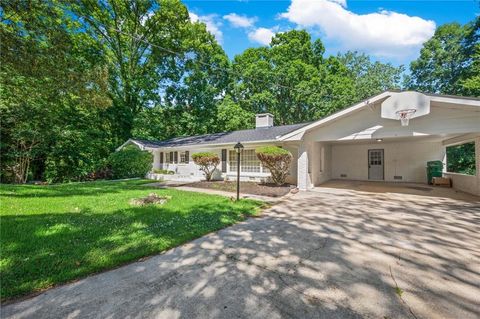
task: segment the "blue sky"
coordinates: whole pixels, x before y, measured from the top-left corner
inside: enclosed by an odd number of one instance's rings
[[[203,21],[221,44],[231,59],[247,48],[266,45],[273,34],[293,29],[307,29],[314,38],[321,38],[325,45],[328,54],[334,54],[348,50],[355,50],[369,54],[375,59],[385,62],[390,62],[395,65],[406,64],[418,57],[421,44],[433,35],[435,28],[444,23],[455,22],[463,24],[474,19],[480,13],[478,1],[402,1],[394,0],[386,1],[316,0],[290,0],[286,1],[266,0],[218,0],[214,1],[184,0],[192,19]]]

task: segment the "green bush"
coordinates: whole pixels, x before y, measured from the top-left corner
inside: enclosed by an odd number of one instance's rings
[[[447,171],[452,172],[470,175],[476,175],[475,142],[470,142],[459,145],[452,146],[446,147],[447,166]]]
[[[175,174],[175,172],[170,170],[162,169],[154,169],[153,172],[157,174],[164,174],[171,175]]]
[[[153,156],[150,152],[141,150],[134,146],[128,146],[117,152],[112,153],[109,158],[109,164],[112,170],[113,178],[124,178],[143,177],[152,169]]]
[[[291,155],[291,153],[287,150],[277,146],[269,145],[270,146],[265,146],[257,148],[255,151],[257,154],[260,153],[265,155],[274,156],[280,156]]]
[[[204,172],[206,180],[209,181],[211,180],[213,174],[220,162],[220,159],[217,154],[210,152],[198,152],[200,153],[196,153],[192,154],[192,158],[195,164],[199,165],[202,172]]]
[[[261,161],[262,165],[270,170],[271,176],[274,183],[278,185],[283,185],[289,173],[291,161],[292,161],[292,155],[289,151],[284,149],[277,146],[265,146],[256,149],[255,151],[258,159]]]
[[[104,169],[106,166],[106,160],[110,152],[108,145],[104,145],[87,134],[75,134],[66,134],[60,139],[56,141],[47,152],[46,158],[42,159],[45,166],[40,168],[39,171],[44,173],[43,176],[37,176],[37,178],[45,180],[51,183],[81,181],[88,180],[91,173]],[[38,163],[32,166],[38,169]]]

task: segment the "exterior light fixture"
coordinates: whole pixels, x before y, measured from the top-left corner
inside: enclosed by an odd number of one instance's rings
[[[375,140],[378,142],[382,142],[384,140],[380,138],[379,138]]]
[[[235,150],[237,154],[237,201],[239,200],[240,186],[240,159],[241,153],[244,148],[244,147],[239,141],[234,147]]]

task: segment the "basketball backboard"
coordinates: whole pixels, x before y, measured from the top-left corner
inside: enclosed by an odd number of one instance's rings
[[[411,91],[395,93],[384,101],[381,105],[381,117],[389,119],[402,120],[402,125],[405,126],[405,116],[409,116],[406,122],[408,126],[408,119],[426,115],[430,113],[430,98],[424,94]]]

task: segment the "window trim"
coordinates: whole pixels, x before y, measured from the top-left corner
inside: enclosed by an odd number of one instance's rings
[[[264,167],[263,166],[256,156],[255,150],[256,149],[252,148],[250,149],[245,149],[242,151],[242,155],[246,152],[253,151],[256,159],[255,162],[258,162],[259,166],[259,171],[245,171],[241,168],[249,167],[253,167],[251,166],[246,166],[241,163],[245,162],[243,161],[243,157],[241,157],[240,170],[241,175],[267,175],[271,173]],[[228,150],[227,155],[227,169],[225,173],[228,174],[236,173],[237,172],[236,161],[237,161],[236,156],[236,151],[234,150]],[[233,158],[232,158],[231,154],[234,154]],[[234,162],[234,165],[231,164]]]
[[[464,140],[456,143],[450,144],[445,145],[445,152],[443,164],[444,164],[443,171],[443,173],[448,174],[454,174],[466,176],[471,176],[475,177],[477,174],[478,166],[476,161],[477,161],[476,147],[476,143],[475,139],[467,139],[469,140]],[[458,147],[467,144],[473,144],[474,159],[474,166],[475,174],[470,174],[458,172],[450,171],[448,169],[449,164],[448,157],[448,148],[453,147]]]
[[[179,159],[178,164],[185,165],[189,163],[189,161],[187,157],[187,154],[190,152],[186,150],[182,151],[179,151]],[[183,160],[182,158],[183,156]]]

